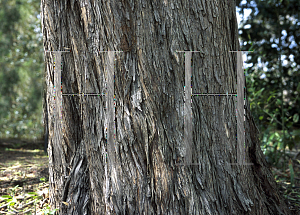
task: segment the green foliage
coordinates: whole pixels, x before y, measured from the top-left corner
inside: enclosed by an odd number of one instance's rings
[[[43,63],[43,58],[42,39],[39,15],[39,5],[40,1],[35,0],[31,1],[19,0],[2,0],[0,3],[0,83],[0,138],[27,138],[25,139],[39,138],[43,134],[42,117],[42,103]]]
[[[11,195],[13,195],[14,196],[16,192],[17,188],[18,190],[19,185],[14,186],[16,187],[10,188]]]
[[[299,66],[300,62],[299,43],[299,36],[300,29],[299,14],[300,2],[297,0],[248,0],[240,1],[236,2],[241,9],[240,14],[245,9],[249,9],[252,11],[249,17],[243,21],[239,31],[243,50],[253,49],[255,52],[248,53],[246,63],[251,66],[246,71],[247,94],[249,99],[251,110],[260,131],[260,137],[262,145],[262,149],[271,163],[277,164],[280,158],[284,155],[286,147],[293,149],[299,141],[300,137],[299,106],[300,80]]]
[[[4,195],[0,196],[0,208],[2,208],[3,212],[10,214],[37,214],[37,208],[41,209],[41,212],[46,215],[55,214],[56,211],[59,210],[58,208],[51,210],[48,204],[49,203],[45,203],[45,200],[49,200],[45,192],[41,192],[41,189],[46,189],[44,188],[49,186],[49,184],[44,182],[40,183],[38,188],[33,192],[24,192],[24,188],[17,186],[10,188],[9,187],[8,195]],[[45,181],[45,178],[41,178],[42,180],[40,181]]]
[[[47,206],[45,210],[44,208],[42,211],[44,214],[45,215],[51,215],[55,214],[56,211],[60,209],[56,209],[52,210],[51,211],[50,206]]]
[[[5,208],[5,206],[8,210],[7,213],[17,214],[21,213],[22,214],[28,214],[28,213],[32,214],[31,211],[36,211],[36,204],[43,199],[43,196],[38,194],[37,192],[29,192],[24,194],[24,197],[16,194],[22,190],[18,185],[10,189],[10,195],[2,195],[0,198],[0,202],[7,202],[3,205],[0,204],[1,208]],[[55,211],[59,210],[58,209],[50,210],[50,208],[48,205],[43,208],[42,212],[45,214],[55,214]],[[28,207],[33,205],[34,207],[33,209],[32,207],[28,209]]]

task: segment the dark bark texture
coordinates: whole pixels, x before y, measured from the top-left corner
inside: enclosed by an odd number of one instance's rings
[[[255,165],[230,165],[237,162],[235,96],[194,96],[192,101],[193,125],[192,162],[200,165],[176,165],[183,162],[186,149],[183,138],[184,122],[184,94],[185,62],[184,53],[175,50],[196,50],[201,52],[192,54],[192,93],[236,93],[236,54],[228,51],[239,50],[237,27],[234,1],[221,0],[54,0],[41,0],[42,24],[45,50],[62,50],[66,47],[72,50],[68,53],[62,53],[62,93],[105,93],[107,54],[98,50],[124,51],[115,55],[115,127],[116,131],[115,146],[115,163],[107,162],[106,153],[107,149],[105,96],[62,96],[62,131],[56,131],[54,125],[53,93],[54,85],[54,53],[45,53],[49,134],[50,200],[53,208],[60,208],[60,214],[191,214],[226,214],[230,215],[251,214],[289,214],[288,209],[279,194],[271,172],[268,167],[259,145],[258,134],[246,99],[246,118],[245,129],[246,133],[245,162]],[[62,141],[55,141],[56,132],[62,132]]]

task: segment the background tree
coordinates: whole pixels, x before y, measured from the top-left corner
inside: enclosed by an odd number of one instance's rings
[[[244,9],[251,9],[251,15],[241,23],[240,34],[244,50],[253,49],[256,51],[248,54],[248,58],[246,62],[251,65],[247,71],[247,79],[250,102],[252,112],[261,132],[260,138],[264,149],[268,159],[272,164],[277,164],[287,146],[291,149],[299,144],[300,138],[299,103],[300,84],[299,65],[299,41],[300,25],[299,20],[300,2],[297,0],[271,0],[267,1],[257,0],[249,1],[237,1],[237,5],[243,10],[240,11],[242,14]],[[280,164],[287,164],[287,162],[280,162]]]
[[[39,20],[37,17],[39,14],[39,5],[40,1],[36,0],[32,1],[1,0],[0,3],[0,18],[1,22],[0,27],[0,114],[0,138],[9,137],[35,139],[40,138],[43,131],[41,99],[42,91],[42,71],[43,59],[41,30]]]
[[[211,1],[110,1],[47,1],[43,0],[41,4],[42,14],[42,26],[45,50],[61,50],[65,47],[71,48],[71,52],[63,54],[62,75],[62,88],[64,93],[105,93],[106,65],[106,55],[98,50],[123,50],[123,54],[116,54],[115,69],[116,124],[115,155],[117,163],[107,162],[106,153],[107,146],[105,132],[105,122],[107,118],[105,107],[105,97],[71,96],[63,96],[62,130],[63,138],[56,142],[53,113],[54,57],[52,53],[45,54],[48,111],[49,121],[50,200],[53,207],[60,207],[60,214],[222,214],[289,214],[287,207],[278,193],[275,182],[261,151],[256,129],[246,100],[246,154],[245,161],[255,165],[229,165],[236,162],[235,111],[235,99],[231,97],[197,97],[193,99],[193,113],[194,127],[192,148],[194,155],[192,162],[201,164],[188,166],[175,165],[183,161],[186,149],[183,140],[184,56],[175,50],[198,50],[202,52],[193,54],[193,92],[216,93],[236,92],[236,56],[228,50],[239,50],[235,6],[235,2],[219,0]]]

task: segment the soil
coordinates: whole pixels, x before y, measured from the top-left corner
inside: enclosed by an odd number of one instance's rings
[[[43,208],[48,202],[48,186],[47,182],[49,177],[48,168],[48,157],[43,149],[43,141],[28,141],[12,139],[0,139],[0,196],[7,195],[22,199],[21,195],[25,196],[25,193],[36,192],[36,195],[31,195],[43,201],[43,205],[39,205],[38,209]],[[8,212],[8,207],[4,205],[8,202],[1,198],[0,203],[0,214]],[[22,210],[18,210],[18,214],[42,214],[44,213],[38,213],[37,207],[35,205],[34,213],[31,210],[26,213]],[[27,204],[26,199],[31,199],[26,197],[22,202]],[[17,205],[22,204],[19,200]],[[26,210],[30,209],[27,206]],[[42,191],[38,193],[37,191]]]
[[[9,209],[15,211],[15,214],[51,214],[46,212],[49,204],[49,186],[48,181],[49,177],[48,168],[48,157],[42,148],[44,148],[43,141],[32,141],[9,139],[0,139],[0,214],[4,214],[8,213]],[[272,168],[275,179],[277,181],[281,194],[285,197],[285,201],[294,215],[299,214],[300,208],[300,156],[298,152],[298,156],[293,155],[294,159],[290,159],[290,164],[292,163],[293,169],[288,167],[280,169]],[[11,208],[7,207],[8,201],[2,198],[5,195],[13,196],[17,198],[16,204]],[[291,178],[291,169],[295,178],[294,186],[291,186],[290,180]],[[39,200],[35,205],[29,204],[35,197]],[[28,198],[28,194],[33,195]]]

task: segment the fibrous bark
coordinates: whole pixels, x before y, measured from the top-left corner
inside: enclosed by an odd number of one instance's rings
[[[246,133],[245,162],[255,165],[230,165],[237,160],[235,101],[233,96],[204,96],[194,97],[192,102],[193,124],[192,162],[200,165],[176,165],[183,162],[186,150],[183,138],[184,118],[184,82],[185,78],[184,55],[177,50],[197,50],[202,52],[192,54],[192,93],[236,93],[236,54],[228,51],[239,50],[234,1],[212,0],[166,0],[162,1],[152,0],[91,1],[85,0],[41,1],[44,42],[45,50],[62,50],[66,47],[71,49],[71,53],[62,53],[62,93],[95,93],[100,94],[106,92],[107,70],[107,53],[99,51],[124,51],[115,55],[115,126],[116,132],[114,156],[117,162],[111,162],[106,158],[107,150],[106,123],[108,119],[105,96],[63,96],[62,131],[55,130],[53,103],[54,75],[54,56],[51,52],[45,54],[49,125],[50,199],[53,208],[60,207],[60,214],[290,214],[277,190],[275,182],[262,154],[257,136],[257,131],[246,101],[246,116],[245,129]],[[59,141],[54,141],[56,133],[61,131],[64,137]]]

